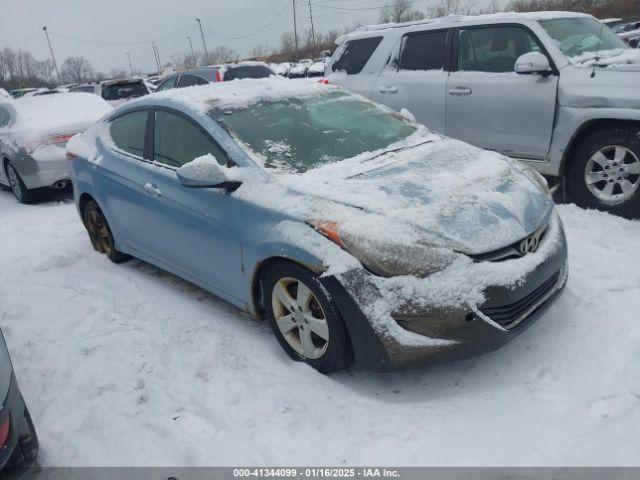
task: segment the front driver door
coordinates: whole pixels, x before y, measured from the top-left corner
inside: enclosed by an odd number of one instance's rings
[[[502,25],[498,26],[471,27],[459,29],[454,47],[458,54],[447,83],[446,108],[446,135],[465,141],[485,149],[494,150],[513,157],[537,159],[546,159],[550,145],[555,113],[558,75],[554,73],[544,76],[539,74],[519,75],[514,70],[516,59],[524,53],[542,50],[541,45],[529,30],[519,25]]]

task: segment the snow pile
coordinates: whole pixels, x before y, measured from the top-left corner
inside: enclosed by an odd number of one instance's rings
[[[640,68],[640,49],[626,49],[622,49],[605,50],[597,52],[586,52],[578,56],[569,59],[574,66],[583,67],[589,67],[593,66],[617,69],[635,69]]]
[[[572,272],[566,291],[543,317],[509,344],[496,352],[459,362],[391,374],[375,374],[354,369],[327,377],[302,364],[293,362],[283,352],[266,323],[258,322],[199,288],[137,260],[116,266],[93,251],[72,201],[25,206],[16,203],[10,192],[0,192],[0,321],[23,394],[39,434],[41,466],[186,466],[268,465],[511,466],[637,466],[640,447],[640,377],[639,270],[635,261],[640,250],[640,223],[569,205],[558,207],[569,239]]]

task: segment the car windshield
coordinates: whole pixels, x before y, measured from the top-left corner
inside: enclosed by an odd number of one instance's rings
[[[576,18],[559,18],[539,21],[540,23],[547,32],[555,41],[558,46],[565,55],[570,58],[576,57],[586,52],[590,52],[628,48],[624,42],[610,29],[595,19],[584,17],[578,17]]]
[[[359,99],[343,92],[333,92],[305,98],[291,98],[283,101],[265,102],[246,108],[216,111],[212,114],[226,126],[235,137],[263,159],[265,167],[278,169],[284,171],[301,173],[318,166],[342,160],[366,152],[370,152],[384,148],[412,134],[417,129],[401,117],[367,101]]]

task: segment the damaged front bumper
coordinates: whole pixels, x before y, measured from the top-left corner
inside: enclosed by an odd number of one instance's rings
[[[545,259],[525,273],[514,285],[488,285],[483,292],[484,301],[477,305],[462,304],[445,306],[414,305],[409,298],[404,308],[395,308],[389,313],[385,328],[380,328],[381,323],[371,318],[373,310],[366,300],[381,296],[379,284],[371,273],[363,269],[352,270],[336,277],[322,277],[321,281],[336,303],[349,330],[357,364],[369,370],[388,371],[461,359],[495,350],[506,344],[531,325],[556,301],[566,285],[568,275],[567,248],[564,232],[558,218],[555,235],[553,247]]]

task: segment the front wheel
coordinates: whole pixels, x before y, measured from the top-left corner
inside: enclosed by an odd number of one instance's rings
[[[582,207],[600,209],[629,218],[637,218],[640,214],[640,130],[632,127],[616,127],[598,131],[580,144],[574,155],[569,176],[569,185],[571,194],[575,203]]]
[[[322,373],[330,373],[347,367],[352,361],[352,349],[347,329],[332,299],[313,273],[301,266],[283,261],[271,268],[264,280],[267,316],[276,337],[283,348],[294,360],[306,362]]]
[[[83,212],[83,220],[93,246],[97,252],[106,254],[111,261],[118,264],[122,263],[131,257],[119,251],[115,248],[115,243],[107,221],[102,211],[95,201],[89,201],[85,206]]]

